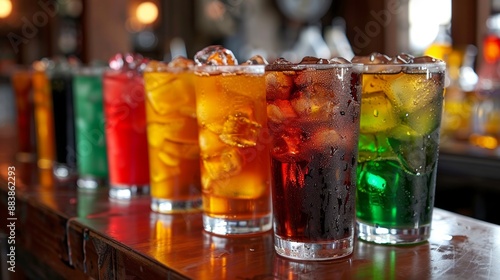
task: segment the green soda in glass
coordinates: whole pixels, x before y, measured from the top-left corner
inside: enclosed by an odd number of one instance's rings
[[[364,64],[362,83],[362,98],[358,152],[356,206],[357,230],[359,239],[382,244],[407,244],[423,242],[429,238],[433,211],[438,155],[439,135],[443,102],[443,95],[445,71],[445,63],[430,57],[414,57],[407,55],[400,55],[392,59],[380,54],[373,54],[369,57],[354,57],[353,62]]]
[[[95,67],[84,67],[75,74],[73,82],[74,94],[76,146],[78,161],[78,169],[79,177],[77,184],[81,188],[93,189],[106,184],[108,177],[108,169],[106,148],[105,133],[104,127],[105,123],[103,107],[102,76],[105,68]]]

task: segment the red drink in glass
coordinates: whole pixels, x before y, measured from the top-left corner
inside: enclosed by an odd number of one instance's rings
[[[147,137],[144,86],[142,75],[137,69],[120,69],[116,70],[109,70],[104,73],[103,80],[104,105],[106,124],[105,129],[106,133],[110,186],[110,198],[128,199],[134,196],[145,194],[149,194],[149,163]]]

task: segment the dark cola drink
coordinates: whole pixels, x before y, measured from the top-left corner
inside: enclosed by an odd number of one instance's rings
[[[360,68],[342,59],[325,60],[306,57],[300,64],[292,64],[283,60],[277,60],[266,68],[268,128],[272,137],[271,155],[275,241],[275,247],[278,254],[295,259],[332,259],[346,256],[352,253],[355,219],[356,169],[357,148],[359,132],[360,98]]]

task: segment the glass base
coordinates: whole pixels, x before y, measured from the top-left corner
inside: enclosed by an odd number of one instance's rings
[[[106,185],[106,180],[105,180],[101,178],[90,176],[84,176],[77,179],[77,186],[81,189],[93,190],[98,188],[101,187],[105,187]]]
[[[430,236],[431,228],[430,224],[414,228],[388,228],[377,226],[369,225],[358,221],[357,226],[358,238],[365,241],[380,244],[412,244],[419,243],[427,241]]]
[[[171,214],[169,213],[185,212],[200,211],[202,206],[202,202],[201,197],[199,199],[182,201],[178,201],[170,200],[166,199],[152,198],[151,203],[151,209],[156,212],[160,213]]]
[[[150,189],[149,185],[111,185],[110,188],[109,193],[109,197],[115,199],[122,199],[126,200],[131,199],[135,197],[146,196],[150,194]]]
[[[74,180],[75,174],[75,170],[66,164],[56,163],[53,167],[54,176],[58,179],[61,180],[68,180],[73,178]]]
[[[284,239],[277,235],[274,236],[275,250],[279,255],[289,258],[300,260],[328,260],[341,258],[352,254],[354,244],[353,237],[330,241],[314,242],[315,243],[298,242]]]
[[[203,217],[203,222],[204,230],[211,233],[219,235],[238,235],[253,234],[265,232],[271,230],[272,226],[272,218],[271,214],[267,215],[263,217],[253,219],[237,220],[231,220],[220,218],[216,218],[208,216],[204,214]]]

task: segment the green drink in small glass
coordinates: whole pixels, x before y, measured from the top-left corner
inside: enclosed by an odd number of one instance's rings
[[[402,55],[392,58],[379,54],[373,54],[367,57],[355,57],[352,62],[364,64],[362,83],[362,98],[358,152],[356,208],[358,239],[383,244],[408,244],[422,242],[429,239],[434,200],[438,156],[439,134],[442,113],[445,66],[444,62],[428,57],[414,57],[407,55]]]
[[[78,170],[79,178],[77,183],[80,188],[92,189],[106,184],[108,176],[108,171],[104,123],[102,83],[102,75],[105,69],[100,67],[84,67],[75,74],[73,82],[74,92],[76,150],[78,158]]]

